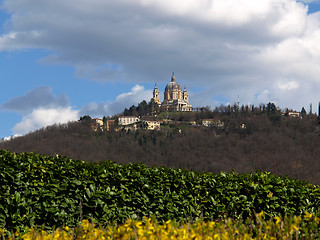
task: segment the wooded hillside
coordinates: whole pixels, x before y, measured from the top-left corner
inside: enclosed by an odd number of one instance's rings
[[[284,116],[275,111],[241,111],[237,112],[219,111],[207,111],[187,113],[172,113],[169,117],[173,120],[171,124],[162,125],[160,131],[151,131],[145,130],[109,132],[93,132],[89,124],[82,122],[74,122],[63,125],[50,126],[24,136],[0,143],[0,148],[18,152],[34,152],[54,156],[58,154],[72,158],[95,162],[110,160],[120,163],[142,163],[152,166],[162,166],[192,170],[208,171],[212,172],[229,171],[233,170],[242,173],[259,170],[266,171],[308,181],[320,185],[320,141],[317,115],[312,114],[304,115],[303,118],[292,118]],[[200,126],[201,119],[211,118],[224,122],[224,127],[208,127]],[[200,125],[192,126],[189,121],[195,121]]]

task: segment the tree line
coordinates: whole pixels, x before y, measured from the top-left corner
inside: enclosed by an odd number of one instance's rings
[[[128,109],[129,108],[125,108],[123,112],[124,116],[137,116],[135,117],[142,116],[150,116],[158,114],[160,112],[160,108],[158,104],[153,101],[155,100],[151,99],[148,104],[145,100],[144,100],[138,104],[138,106],[133,105]]]

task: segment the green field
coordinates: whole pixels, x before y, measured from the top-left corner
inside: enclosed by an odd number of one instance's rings
[[[303,219],[311,213],[314,219],[320,211],[320,190],[319,186],[281,176],[277,176],[266,172],[259,172],[246,174],[228,173],[215,174],[211,173],[196,172],[160,167],[148,167],[142,164],[135,164],[121,165],[108,161],[102,162],[98,164],[64,158],[60,156],[51,157],[30,153],[15,154],[5,150],[0,150],[0,228],[12,232],[19,231],[23,232],[32,227],[51,230],[61,226],[77,227],[82,220],[87,219],[105,226],[125,223],[127,219],[138,221],[149,217],[159,224],[164,223],[169,220],[185,224],[198,221],[206,222],[230,219],[244,223],[248,218],[256,222],[256,213],[262,213],[266,222],[275,217],[297,216]]]

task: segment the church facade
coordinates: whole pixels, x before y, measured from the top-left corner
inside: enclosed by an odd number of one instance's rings
[[[159,95],[159,90],[156,84],[155,87],[153,91],[153,98],[154,102],[158,104],[160,107],[161,111],[192,111],[192,107],[189,103],[189,97],[186,88],[182,91],[182,89],[180,85],[176,82],[175,77],[173,72],[171,79],[171,82],[167,84],[167,85],[164,92],[164,99],[162,103],[160,102]]]

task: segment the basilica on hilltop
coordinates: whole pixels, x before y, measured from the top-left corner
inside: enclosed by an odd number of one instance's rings
[[[189,103],[189,97],[186,88],[182,91],[182,89],[180,85],[176,82],[175,77],[173,72],[171,79],[171,82],[167,84],[167,85],[164,92],[164,99],[162,103],[160,102],[159,95],[159,90],[156,84],[153,91],[153,98],[154,102],[158,104],[160,107],[161,111],[192,111],[192,107]]]

